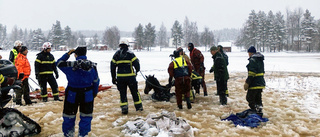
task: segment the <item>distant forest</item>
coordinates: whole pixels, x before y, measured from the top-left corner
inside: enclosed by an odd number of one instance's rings
[[[53,43],[53,48],[58,49],[58,46],[65,46],[69,48],[73,48],[79,45],[85,45],[91,48],[99,44],[106,45],[111,49],[116,49],[122,38],[134,38],[134,46],[138,49],[149,49],[154,46],[167,47],[170,45],[175,47],[184,46],[190,42],[194,43],[197,46],[208,46],[216,45],[220,42],[233,42],[233,45],[240,46],[246,48],[250,46],[255,46],[260,52],[299,51],[316,52],[320,51],[320,20],[315,20],[310,11],[299,8],[292,11],[287,10],[285,14],[278,12],[274,14],[271,10],[267,14],[263,11],[257,11],[252,10],[242,28],[226,28],[218,30],[211,30],[207,26],[200,31],[196,21],[189,21],[187,16],[181,24],[177,19],[169,30],[162,24],[159,28],[159,30],[155,30],[156,27],[150,23],[146,24],[138,24],[133,32],[126,32],[119,30],[117,26],[107,27],[107,30],[78,30],[74,31],[68,26],[62,27],[57,20],[50,30],[44,30],[38,29],[34,30],[23,29],[16,26],[8,33],[6,26],[0,22],[0,47],[3,49],[11,49],[15,40],[20,40],[30,49],[39,50],[43,43],[47,41]]]

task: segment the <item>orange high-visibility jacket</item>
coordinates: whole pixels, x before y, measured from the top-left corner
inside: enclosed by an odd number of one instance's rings
[[[24,55],[20,53],[19,53],[15,61],[15,65],[17,69],[18,73],[18,77],[17,75],[18,78],[20,73],[24,73],[24,78],[23,76],[22,81],[26,78],[28,78],[31,72],[31,68],[28,60],[26,56],[27,55]]]

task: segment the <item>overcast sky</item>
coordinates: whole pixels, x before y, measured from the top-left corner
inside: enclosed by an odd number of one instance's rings
[[[267,13],[271,10],[275,13],[279,11],[285,14],[286,9],[293,10],[297,8],[302,8],[304,13],[307,8],[316,19],[320,19],[320,0],[0,0],[0,23],[7,26],[7,31],[10,33],[15,24],[20,28],[36,29],[40,28],[43,30],[50,30],[54,23],[59,20],[63,29],[67,25],[71,27],[72,31],[79,30],[104,30],[108,27],[117,26],[120,31],[132,31],[140,24],[145,25],[149,23],[156,26],[157,31],[163,22],[169,32],[175,20],[183,23],[186,16],[193,22],[197,22],[199,31],[203,30],[206,25],[212,30],[227,28],[241,28],[248,17],[249,13],[253,10],[257,11],[261,10]]]

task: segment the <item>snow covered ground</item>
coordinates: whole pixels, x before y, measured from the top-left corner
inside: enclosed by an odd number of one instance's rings
[[[246,92],[243,89],[243,84],[247,75],[246,68],[248,56],[246,52],[238,52],[228,53],[229,57],[229,68],[230,77],[228,85],[230,95],[227,106],[223,106],[219,105],[219,97],[215,96],[216,90],[216,85],[213,79],[213,74],[207,73],[213,63],[210,53],[202,50],[205,57],[206,79],[209,95],[205,98],[202,93],[196,96],[196,100],[191,110],[186,109],[186,103],[183,110],[178,110],[174,98],[169,102],[152,102],[150,95],[143,94],[144,86],[144,80],[140,72],[137,78],[139,85],[139,91],[143,100],[144,112],[136,112],[134,108],[132,98],[130,93],[128,93],[129,105],[129,115],[122,115],[119,105],[119,94],[115,86],[108,90],[100,93],[95,100],[94,117],[92,123],[92,130],[89,135],[102,137],[115,136],[131,136],[121,132],[125,123],[140,117],[145,119],[148,114],[157,114],[165,110],[176,113],[176,116],[185,119],[193,128],[195,136],[303,136],[320,136],[320,120],[320,54],[316,53],[264,53],[265,57],[265,78],[267,86],[263,93],[264,116],[271,120],[259,128],[236,127],[228,121],[222,121],[219,119],[225,117],[232,113],[236,113],[248,109],[247,101],[245,99]],[[14,106],[26,115],[38,122],[42,128],[41,134],[36,136],[51,136],[55,137],[62,136],[61,126],[63,121],[62,116],[63,103],[50,101],[46,103],[40,102],[31,106]],[[138,52],[134,51],[140,61],[142,74],[147,75],[154,75],[160,80],[162,85],[167,84],[167,67],[171,60],[169,56],[175,49],[163,49],[160,51],[157,49],[151,52],[144,51]],[[110,62],[115,51],[88,51],[88,59],[98,63],[98,68],[101,84],[111,85]],[[28,56],[32,69],[31,78],[35,80],[34,71],[34,62],[37,52],[35,51],[29,51]],[[60,70],[60,76],[58,81],[59,86],[66,86],[67,82],[64,74]],[[0,50],[0,54],[4,59],[8,59],[10,50]],[[56,59],[60,58],[65,52],[60,51],[52,52]],[[30,81],[29,82],[33,88],[40,88],[34,83]],[[74,56],[70,58],[74,61]],[[175,92],[173,88],[170,92]]]

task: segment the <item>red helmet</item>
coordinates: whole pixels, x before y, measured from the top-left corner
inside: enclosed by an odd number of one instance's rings
[[[45,42],[42,47],[44,51],[45,50],[49,48],[51,48],[52,44],[49,42]]]

